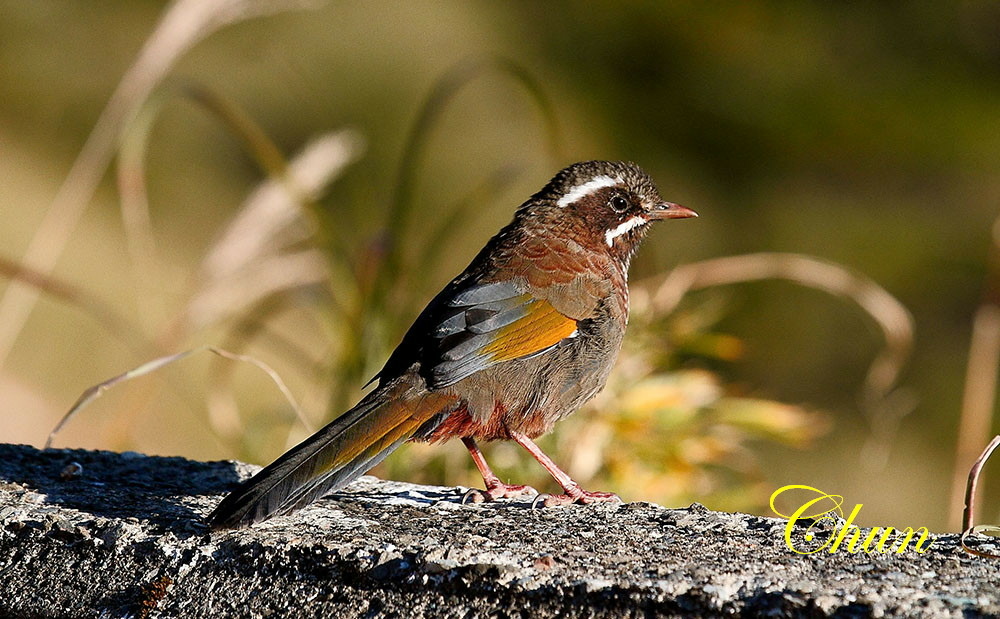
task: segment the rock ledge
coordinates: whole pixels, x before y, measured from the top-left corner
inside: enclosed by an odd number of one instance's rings
[[[1000,562],[972,556],[958,548],[956,535],[941,535],[926,553],[796,555],[784,545],[784,520],[710,511],[696,504],[687,509],[667,509],[647,502],[532,510],[524,503],[501,502],[463,507],[456,489],[389,482],[366,476],[342,492],[294,515],[247,530],[210,534],[200,520],[235,481],[255,470],[247,465],[83,450],[38,450],[25,446],[0,444],[0,616],[164,616],[403,617],[704,615],[791,616],[987,616],[1000,614]]]

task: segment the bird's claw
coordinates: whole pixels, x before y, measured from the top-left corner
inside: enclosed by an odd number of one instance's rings
[[[536,496],[533,500],[531,504],[531,509],[539,509],[553,506],[549,502],[550,499],[555,499],[556,497],[547,493],[543,493]]]
[[[500,483],[487,487],[486,492],[492,499],[507,498],[518,498],[528,496],[534,497],[539,494],[537,490],[530,486],[524,485],[513,485]]]
[[[606,492],[595,492],[579,490],[575,492],[560,495],[542,494],[538,495],[532,502],[532,508],[540,508],[560,506],[572,504],[587,504],[603,502],[614,502],[621,503],[622,499],[617,494]]]
[[[589,491],[585,491],[581,490],[579,495],[574,496],[574,502],[584,504],[599,503],[606,502],[623,503],[623,501],[617,494],[609,492]]]
[[[462,495],[460,502],[462,505],[473,504],[477,504],[492,500],[492,498],[482,490],[475,488],[471,488]]]
[[[462,495],[461,504],[475,504],[492,501],[503,498],[519,498],[525,496],[537,496],[538,492],[534,488],[524,485],[513,485],[501,483],[491,484],[484,490],[476,488],[470,489]]]

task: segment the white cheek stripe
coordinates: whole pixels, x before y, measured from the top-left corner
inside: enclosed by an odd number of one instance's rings
[[[606,175],[600,175],[592,179],[573,188],[557,201],[557,206],[561,208],[571,205],[582,198],[602,188],[616,185],[623,182],[623,178],[613,178]]]
[[[634,229],[647,223],[646,217],[639,215],[637,215],[618,225],[616,228],[606,231],[605,237],[608,247],[612,247],[615,239]]]

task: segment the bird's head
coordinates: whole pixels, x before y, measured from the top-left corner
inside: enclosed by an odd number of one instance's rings
[[[695,212],[685,207],[663,200],[649,176],[638,166],[629,162],[589,161],[574,164],[558,172],[547,185],[522,207],[522,211],[537,213],[550,221],[562,223],[578,237],[582,233],[585,237],[574,239],[593,248],[602,247],[619,257],[626,264],[653,222],[666,219],[697,217]]]

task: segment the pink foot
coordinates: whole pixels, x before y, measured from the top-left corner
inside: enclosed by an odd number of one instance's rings
[[[582,504],[588,504],[602,502],[614,502],[621,503],[622,499],[617,494],[606,492],[592,492],[576,488],[566,494],[557,495],[543,494],[538,495],[532,503],[532,508],[560,506],[577,503]]]
[[[534,496],[538,495],[538,491],[529,486],[523,485],[512,485],[498,482],[488,484],[486,490],[475,489],[471,489],[464,494],[462,498],[462,504],[487,502],[502,498],[517,498],[527,496]]]

